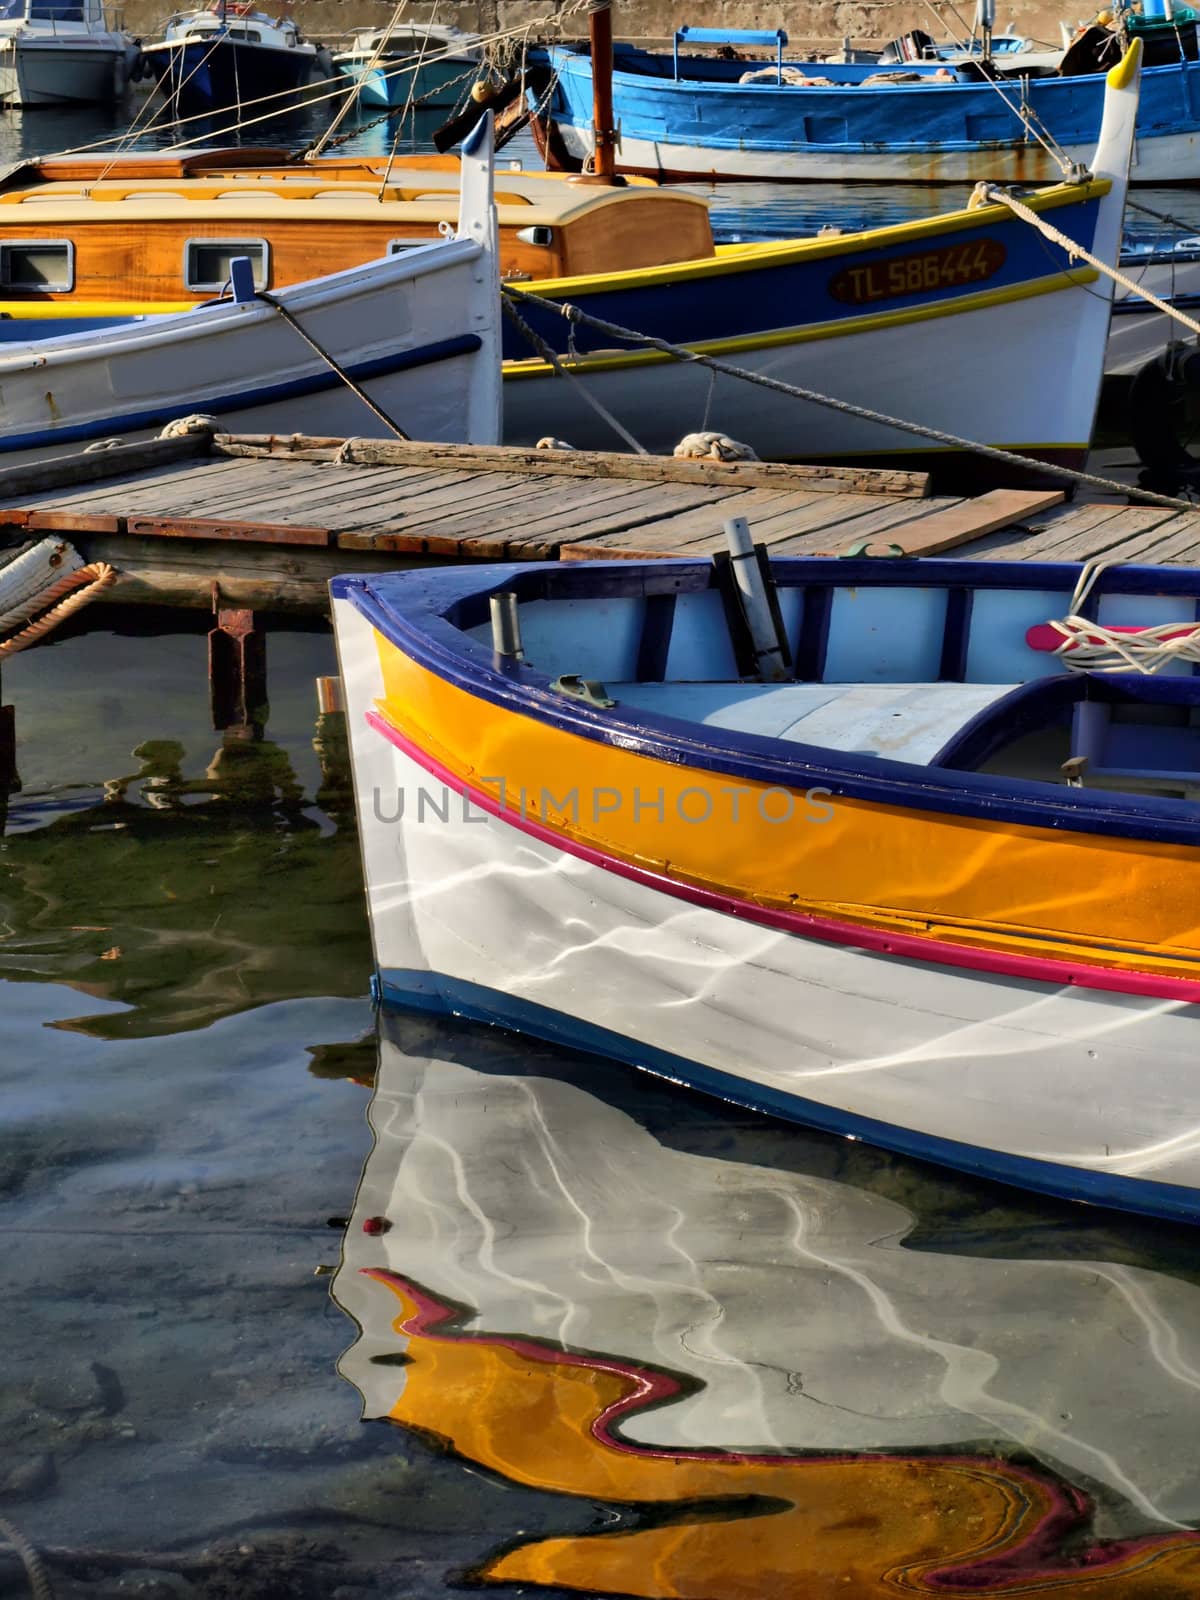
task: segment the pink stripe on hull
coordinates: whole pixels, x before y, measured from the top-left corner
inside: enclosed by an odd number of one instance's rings
[[[1077,987],[1170,1000],[1183,1005],[1200,1004],[1200,981],[1157,974],[1114,970],[1051,958],[973,948],[902,933],[888,932],[813,914],[766,907],[700,886],[689,884],[634,864],[566,836],[543,823],[503,807],[495,798],[465,781],[407,737],[378,712],[366,712],[369,725],[441,783],[487,813],[542,842],[614,874],[708,909],[795,935],[910,960],[1047,983],[1060,988]]]

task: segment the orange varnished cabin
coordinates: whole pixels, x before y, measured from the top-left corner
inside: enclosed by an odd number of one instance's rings
[[[178,154],[152,152],[111,158],[65,156],[26,162],[0,180],[0,303],[7,314],[37,316],[186,308],[221,292],[232,256],[250,255],[259,287],[272,289],[334,272],[434,238],[458,213],[458,161],[452,157],[424,157],[391,163],[382,158],[338,157],[293,162],[284,150],[251,149]],[[608,188],[576,184],[560,175],[499,170],[495,176],[504,277],[541,280],[663,265],[715,254],[706,203],[698,197],[645,184]]]

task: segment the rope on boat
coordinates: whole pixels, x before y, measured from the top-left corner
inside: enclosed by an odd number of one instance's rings
[[[285,322],[294,330],[340,379],[398,439],[409,442],[410,437],[392,417],[380,407],[337,361],[302,325],[292,313],[267,290],[257,290],[256,297],[272,307]]]
[[[54,1592],[48,1572],[36,1548],[14,1523],[0,1516],[0,1537],[10,1545],[22,1562],[34,1600],[54,1600]]]
[[[1150,676],[1178,662],[1200,663],[1200,623],[1181,625],[1178,621],[1139,627],[1134,631],[1111,628],[1079,613],[1101,573],[1120,562],[1098,559],[1084,565],[1069,605],[1069,614],[1061,620],[1051,620],[1048,625],[1063,641],[1053,653],[1069,671],[1084,673],[1137,673]]]
[[[118,574],[115,568],[105,562],[96,562],[80,567],[58,579],[50,587],[5,616],[2,621],[6,629],[26,620],[27,625],[14,635],[0,642],[0,659],[13,655],[35,644],[74,613],[89,604],[116,580]],[[5,1531],[4,1521],[0,1518],[0,1533]],[[16,1541],[6,1534],[17,1549]]]
[[[502,289],[502,308],[504,313],[537,353],[553,370],[557,376],[567,379],[575,388],[580,397],[637,454],[648,455],[648,451],[589,390],[579,377],[568,369],[550,345],[539,336],[517,312],[507,289]],[[533,300],[537,297],[522,294],[521,298]]]
[[[1195,513],[1196,503],[1177,497],[1162,495],[1109,478],[1038,459],[893,416],[749,370],[659,338],[600,319],[567,302],[552,301],[506,284],[501,294],[559,313],[571,323],[588,326],[622,341],[652,349],[675,360],[702,366],[716,373],[741,380],[802,401],[1001,462],[1154,505]],[[579,371],[567,374],[578,379]]]
[[[1003,204],[1019,218],[1032,226],[1045,237],[1065,250],[1071,258],[1082,260],[1114,282],[1187,328],[1194,334],[1200,335],[1200,322],[1158,296],[1119,269],[1109,265],[1045,220],[1005,190],[989,185],[983,188],[988,201]]]

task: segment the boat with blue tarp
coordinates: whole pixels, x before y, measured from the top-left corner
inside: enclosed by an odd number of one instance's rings
[[[1025,183],[1051,181],[1091,162],[1100,135],[1106,67],[1129,39],[1139,37],[1147,46],[1133,182],[1160,184],[1200,179],[1200,77],[1196,12],[1178,6],[1171,21],[1122,13],[1119,29],[1091,27],[1071,46],[1058,69],[1025,67],[1006,75],[1003,65],[972,60],[904,62],[900,71],[881,70],[877,63],[787,61],[785,31],[680,28],[669,54],[622,43],[614,47],[612,91],[618,171],[664,178],[937,182],[989,181]],[[568,165],[588,162],[594,153],[592,56],[587,49],[552,45],[534,55],[545,77],[538,90],[546,109],[538,127],[547,159]],[[720,46],[719,53],[702,54],[695,47]]]

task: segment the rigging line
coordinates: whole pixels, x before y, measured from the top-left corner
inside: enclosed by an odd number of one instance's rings
[[[502,308],[505,314],[540,357],[551,367],[557,376],[567,379],[574,386],[580,398],[637,454],[645,456],[650,454],[640,443],[589,390],[579,377],[563,364],[558,355],[529,325],[518,313],[507,291],[502,289]],[[521,295],[533,301],[538,297]]]
[[[1195,333],[1200,336],[1200,322],[1161,298],[1117,268],[1113,268],[1084,247],[1047,222],[1036,213],[1003,189],[987,186],[985,190],[988,199],[1004,205],[1019,218],[1035,228],[1038,232],[1067,251],[1070,256],[1084,261],[1119,285]]]
[[[310,149],[311,156],[318,157],[359,97],[361,77],[351,78],[351,89],[335,116]],[[407,0],[397,0],[391,17],[381,34],[375,50],[362,72],[363,77],[375,68],[385,51],[392,34],[406,7]]]
[[[702,365],[714,371],[828,409],[1012,465],[1153,504],[1195,514],[1196,503],[1159,494],[1112,479],[1049,462],[916,423],[776,379],[591,315],[569,302],[554,302],[507,284],[502,287],[502,295],[552,310],[572,322],[586,325],[626,342],[651,348],[675,360]],[[586,357],[580,365],[579,377],[586,373]]]
[[[550,21],[560,31],[565,21],[587,8],[588,0],[571,0],[554,18],[543,18],[501,29],[481,37],[481,44],[497,43],[527,35],[532,26]],[[127,137],[129,129],[124,129],[117,133],[64,150],[45,153],[38,158],[44,160],[110,150],[114,147],[119,151]],[[312,96],[308,104],[313,107],[338,98],[345,92],[341,84],[331,84],[328,90]],[[290,97],[295,91],[285,90],[265,95],[247,103],[247,108]],[[205,112],[183,119],[177,119],[175,125],[182,129],[192,124],[209,120],[210,113]],[[184,149],[195,143],[195,139],[186,139],[162,148],[169,150]],[[256,121],[270,120],[272,114],[242,123],[239,127],[251,126]],[[430,61],[439,60],[454,52],[449,48],[443,55],[431,57]]]

